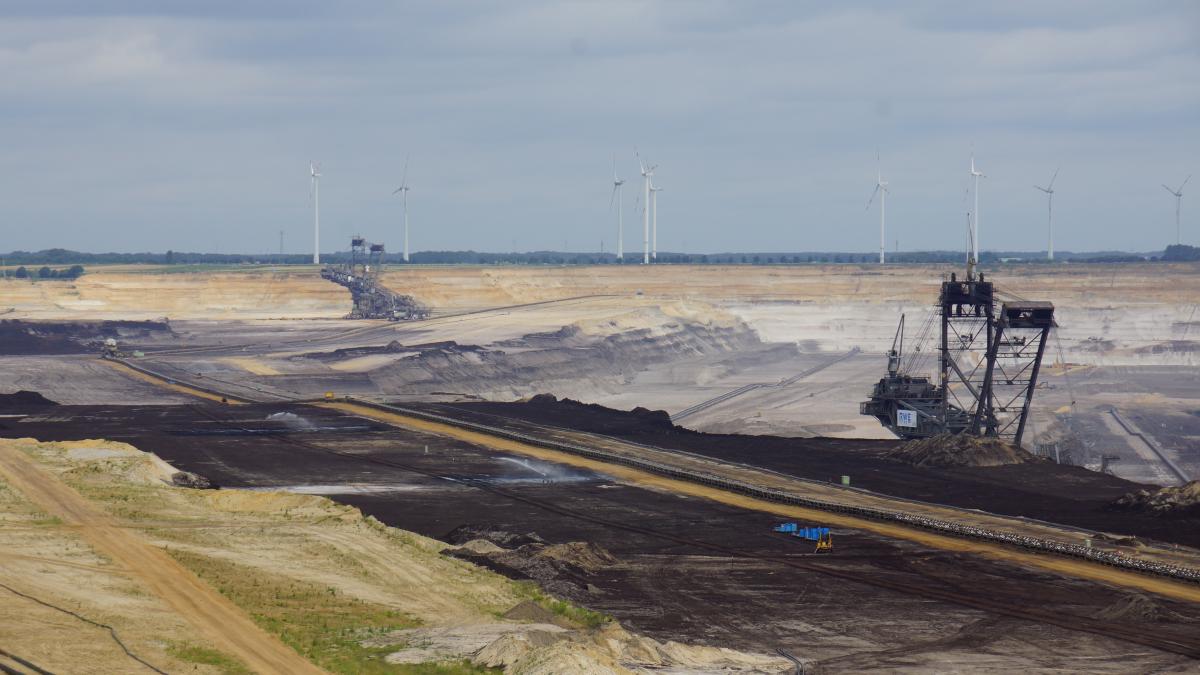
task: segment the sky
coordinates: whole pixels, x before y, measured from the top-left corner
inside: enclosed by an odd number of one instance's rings
[[[614,250],[613,161],[621,178],[626,251],[641,250],[642,181],[635,152],[657,166],[659,250],[696,252],[836,250],[870,252],[879,247],[879,203],[868,205],[879,170],[889,185],[886,205],[888,250],[962,249],[971,198],[967,170],[972,152],[980,171],[979,237],[983,250],[1045,250],[1047,235],[1047,196],[1034,189],[1058,170],[1054,199],[1055,249],[1153,251],[1175,241],[1174,190],[1200,163],[1200,2],[1179,1],[836,2],[705,0],[646,2],[323,2],[6,0],[0,7],[0,157],[7,169],[0,184],[0,250],[275,252],[310,252],[314,243],[309,161],[320,162],[321,250],[345,250],[356,232],[397,252],[402,238],[399,186],[407,161],[413,250]],[[1200,245],[1199,177],[1184,189],[1182,242]]]

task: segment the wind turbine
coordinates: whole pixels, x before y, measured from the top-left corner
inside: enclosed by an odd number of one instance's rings
[[[657,204],[657,193],[662,191],[663,188],[651,185],[650,190],[651,224],[652,237],[651,244],[651,258],[657,260],[657,212],[656,208]]]
[[[623,213],[621,195],[621,188],[626,181],[618,177],[616,171],[616,158],[614,152],[613,161],[613,190],[610,199],[610,212],[615,201],[617,207],[618,223],[618,231],[616,256],[618,261],[623,261]]]
[[[319,165],[315,162],[310,162],[311,188],[311,193],[313,198],[314,212],[314,241],[313,264],[320,265],[319,244],[319,179],[321,175],[319,171]]]
[[[635,147],[635,155],[638,159],[640,170],[644,180],[643,223],[644,227],[643,248],[643,264],[650,264],[650,210],[649,206],[653,173],[657,165],[652,165],[648,166],[640,159],[640,155]]]
[[[1043,187],[1034,185],[1035,188],[1047,194],[1048,198],[1048,255],[1047,259],[1052,261],[1054,257],[1052,217],[1052,201],[1054,192],[1053,185],[1059,170],[1056,169],[1047,187]]]
[[[973,152],[971,155],[969,175],[974,179],[974,205],[972,231],[971,235],[972,243],[972,255],[977,265],[979,261],[979,226],[978,222],[979,218],[979,178],[987,176],[977,170],[974,163]]]
[[[407,183],[408,158],[406,158],[401,185],[393,193],[393,195],[399,193],[402,195],[403,211],[404,218],[403,257],[404,262],[408,263],[410,259],[409,242],[409,222],[407,202],[407,195],[410,189]]]
[[[876,195],[879,195],[881,201],[880,222],[880,239],[879,260],[880,264],[885,264],[885,212],[886,196],[890,191],[887,189],[888,183],[882,180],[881,170],[878,170],[878,166],[879,158],[877,153],[877,183],[866,208],[868,211]]]
[[[1177,190],[1173,190],[1165,184],[1162,185],[1166,190],[1176,197],[1176,214],[1177,236],[1177,245],[1181,243],[1180,216],[1180,209],[1181,199],[1183,195],[1183,188],[1191,178],[1190,174]]]

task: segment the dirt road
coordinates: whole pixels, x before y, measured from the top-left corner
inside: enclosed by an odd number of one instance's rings
[[[0,475],[33,503],[78,531],[97,551],[109,557],[126,569],[222,650],[240,659],[254,671],[262,673],[318,673],[322,671],[278,640],[261,629],[235,605],[208,586],[162,550],[147,543],[134,533],[121,527],[110,517],[91,504],[77,492],[40,467],[22,452],[13,448],[0,448]]]

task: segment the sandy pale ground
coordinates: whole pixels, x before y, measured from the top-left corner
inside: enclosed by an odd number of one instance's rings
[[[321,671],[253,623],[243,612],[160,549],[151,545],[134,533],[123,528],[72,489],[41,468],[20,450],[8,444],[0,449],[0,476],[39,507],[78,531],[98,552],[119,564],[223,651],[234,655],[258,672],[317,673]]]
[[[299,610],[336,620],[350,612],[386,612],[408,628],[381,632],[370,625],[348,629],[389,664],[422,664],[471,660],[530,673],[725,672],[786,672],[791,664],[776,656],[657,641],[628,632],[612,621],[592,630],[556,620],[555,624],[497,618],[533,597],[528,588],[482,568],[442,554],[447,544],[387,527],[354,509],[318,496],[265,491],[181,489],[161,482],[174,468],[125,444],[98,440],[46,443],[20,439],[0,442],[0,593],[11,595],[0,618],[4,650],[54,672],[89,673],[133,672],[140,668],[103,629],[52,608],[52,604],[113,627],[138,658],[165,672],[223,673],[222,668],[176,657],[175,646],[199,647],[237,659],[257,673],[322,672],[256,624],[230,600],[247,601],[247,594],[265,594],[264,612],[281,605],[299,588],[316,588],[318,599]],[[233,594],[220,582],[221,594],[189,570],[198,564],[204,570],[226,569],[253,582]],[[557,642],[540,646],[525,639],[531,633],[553,633]]]
[[[329,391],[365,396],[428,397],[432,392],[505,401],[544,392],[626,409],[638,406],[677,412],[750,383],[771,384],[858,347],[857,357],[784,387],[763,387],[683,420],[689,428],[714,432],[885,438],[891,433],[857,410],[883,372],[897,321],[906,316],[909,355],[943,281],[958,266],[791,265],[787,266],[600,266],[560,267],[407,266],[389,268],[384,281],[395,290],[411,294],[435,309],[430,320],[399,324],[337,321],[350,307],[346,290],[320,279],[312,266],[204,271],[147,266],[99,266],[76,281],[0,280],[0,312],[13,319],[170,319],[177,336],[156,340],[147,353],[184,345],[185,352],[161,356],[184,371],[312,396]],[[1114,406],[1130,417],[1189,475],[1200,475],[1200,344],[1200,264],[1144,264],[1003,265],[984,271],[1008,296],[1054,301],[1060,325],[1046,351],[1047,368],[1035,399],[1027,445],[1051,444],[1073,435],[1087,450],[1073,460],[1099,470],[1102,456],[1121,456],[1110,468],[1125,478],[1158,483],[1176,480],[1134,440],[1113,430],[1103,417]],[[95,370],[76,361],[45,360],[45,377],[21,367],[0,372],[0,389],[34,388],[61,402],[144,401],[145,391],[128,387],[117,396],[108,396]],[[506,355],[513,377],[484,379],[477,374],[491,363],[482,357],[461,358],[420,381],[397,364],[417,352],[369,353],[319,360],[305,355],[393,343],[409,346],[444,341]],[[732,320],[766,344],[793,345],[797,351],[751,354],[738,346],[702,354],[680,347],[677,337],[713,321],[728,326]],[[644,354],[634,373],[583,362],[590,345],[546,338],[566,329],[596,341],[643,335],[651,344],[627,343],[618,357],[630,361]],[[197,345],[226,351],[187,351]]]

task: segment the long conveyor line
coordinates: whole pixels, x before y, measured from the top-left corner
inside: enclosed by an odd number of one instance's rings
[[[995,530],[892,510],[845,504],[791,494],[708,473],[566,442],[547,439],[490,425],[472,422],[408,407],[387,404],[346,396],[342,400],[384,412],[398,414],[434,422],[603,462],[625,466],[670,478],[707,486],[766,501],[920,528],[942,534],[990,542],[1035,551],[1070,557],[1117,568],[1193,583],[1200,584],[1200,569],[1141,559],[1085,546]],[[210,396],[217,395],[236,401],[260,402],[226,394],[216,389],[189,383],[183,384]],[[180,381],[157,373],[150,368],[119,361],[141,373],[180,385]],[[311,403],[313,399],[294,399],[294,403]]]

